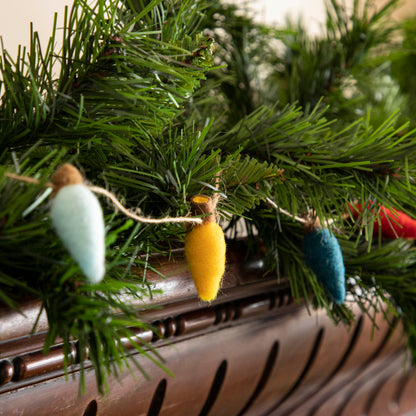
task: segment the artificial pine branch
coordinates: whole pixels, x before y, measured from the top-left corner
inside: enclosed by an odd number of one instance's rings
[[[369,211],[351,229],[344,221],[346,204],[356,199],[372,200],[376,211],[383,205],[392,206],[413,215],[415,155],[413,121],[398,112],[399,105],[404,103],[405,97],[394,77],[402,74],[390,72],[390,66],[409,54],[390,36],[399,28],[386,21],[397,1],[388,1],[381,10],[372,9],[371,3],[355,2],[351,14],[336,0],[328,4],[327,32],[313,39],[302,24],[289,26],[286,30],[265,30],[250,19],[248,14],[231,19],[234,9],[220,6],[211,17],[211,25],[227,32],[220,34],[219,56],[226,62],[231,62],[230,69],[222,71],[216,91],[223,95],[222,107],[229,118],[221,119],[223,127],[217,126],[216,145],[229,151],[236,145],[243,146],[245,152],[259,160],[275,163],[282,171],[282,180],[272,185],[272,195],[277,204],[294,215],[305,213],[312,207],[321,219],[334,218],[344,250],[349,239],[373,253],[372,245],[379,247],[382,241],[372,239],[372,228],[378,214]],[[267,204],[244,215],[254,223],[268,250],[268,267],[291,277],[292,290],[296,297],[302,297],[311,292],[315,294],[318,306],[325,307],[334,318],[351,319],[351,314],[341,308],[331,308],[327,298],[319,289],[313,276],[303,266],[303,257],[298,248],[302,239],[302,227],[293,227],[293,221],[274,211]],[[385,293],[395,292],[380,283],[375,296],[397,305],[396,301]],[[251,106],[256,96],[255,110],[247,112],[238,95],[243,87]],[[386,254],[374,249],[373,266]],[[393,281],[409,273],[399,267],[395,271]],[[254,31],[257,43],[251,48],[246,47],[249,37]],[[347,263],[351,257],[360,261],[360,255],[354,250],[346,253]],[[365,309],[368,288],[360,281],[363,288],[362,304]],[[279,41],[283,48],[273,49],[273,38]],[[259,73],[267,75],[265,82],[259,82]],[[236,64],[238,58],[244,56],[245,65]],[[400,256],[412,256],[407,249],[400,252]],[[409,318],[406,322],[409,334],[413,331]],[[378,273],[372,273],[371,281],[378,282]],[[358,271],[347,268],[347,274],[352,275]],[[249,94],[255,84],[258,90]],[[244,30],[234,30],[239,24]],[[354,234],[363,230],[363,236]]]
[[[106,214],[108,255],[112,256],[107,266],[107,280],[91,289],[78,284],[84,279],[78,267],[68,255],[50,228],[47,201],[25,213],[43,193],[42,183],[47,182],[58,165],[67,162],[77,163],[94,183],[107,180],[105,166],[113,164],[135,172],[140,165],[152,172],[147,159],[141,160],[140,155],[151,153],[153,136],[163,136],[184,102],[204,77],[203,67],[209,67],[211,50],[204,49],[196,63],[193,52],[204,46],[205,38],[197,35],[191,27],[198,13],[190,14],[185,8],[165,10],[161,1],[153,1],[134,13],[121,1],[104,2],[100,0],[91,5],[81,1],[75,1],[71,11],[65,13],[62,50],[58,54],[53,48],[57,34],[56,23],[46,52],[42,53],[37,33],[33,32],[28,53],[20,51],[15,62],[4,49],[1,64],[3,93],[0,104],[1,152],[2,167],[0,185],[2,196],[0,204],[2,281],[6,290],[1,291],[2,301],[16,308],[20,293],[35,292],[41,298],[49,320],[49,330],[45,345],[45,352],[61,336],[67,351],[66,365],[71,365],[69,339],[78,339],[81,358],[86,348],[96,373],[98,389],[104,393],[107,374],[117,375],[118,368],[128,364],[128,354],[120,340],[121,335],[129,336],[126,327],[148,326],[119,295],[129,293],[132,297],[144,300],[151,296],[150,287],[142,276],[138,279],[131,271],[131,264],[148,269],[153,267],[136,256],[142,253],[159,251],[156,235],[150,227],[132,224],[108,209]],[[16,168],[24,175],[37,177],[42,184],[35,186],[11,181],[3,174]],[[186,49],[178,42],[163,40],[163,32],[181,23],[181,38],[191,50]],[[118,192],[125,195],[136,193],[135,184],[124,181],[118,183]],[[161,357],[151,355],[153,350],[133,342],[136,349],[162,366]],[[132,241],[140,236],[143,242],[138,245]],[[54,72],[58,65],[60,69],[57,79]],[[28,289],[25,283],[30,281],[33,288]],[[161,14],[166,18],[162,21],[156,17]],[[191,64],[184,62],[190,56]],[[125,318],[116,317],[116,311]]]
[[[58,35],[55,18],[51,39],[44,52],[34,31],[28,51],[20,49],[15,60],[3,49],[0,65],[2,93],[0,101],[0,260],[2,266],[0,298],[11,307],[18,307],[19,296],[34,292],[42,300],[50,325],[45,351],[61,336],[64,341],[67,366],[71,365],[70,339],[78,339],[81,354],[88,349],[100,391],[105,393],[107,376],[129,366],[128,355],[119,339],[132,337],[128,327],[147,327],[130,306],[122,303],[122,292],[144,302],[151,294],[150,286],[138,271],[154,269],[149,253],[171,254],[172,249],[183,245],[185,229],[179,224],[150,225],[130,222],[101,199],[107,231],[107,273],[103,283],[87,287],[82,273],[52,230],[43,186],[62,162],[75,163],[91,183],[108,188],[126,205],[153,216],[185,216],[190,195],[202,192],[219,193],[218,213],[229,222],[230,235],[238,236],[234,228],[240,217],[245,219],[251,248],[261,240],[266,248],[265,272],[288,276],[295,298],[314,298],[313,306],[324,307],[335,321],[351,322],[354,318],[347,305],[334,305],[315,275],[305,265],[302,250],[303,227],[291,217],[305,215],[312,209],[323,224],[332,219],[331,231],[338,237],[344,255],[349,293],[370,317],[386,301],[405,324],[411,352],[416,357],[416,315],[414,309],[414,245],[401,240],[388,243],[371,235],[381,204],[414,214],[416,152],[412,119],[399,112],[395,103],[411,102],[399,74],[389,70],[394,57],[382,47],[387,44],[397,47],[396,62],[410,56],[389,39],[394,27],[382,25],[396,1],[389,1],[381,11],[372,11],[369,4],[356,1],[351,15],[335,0],[328,4],[327,33],[312,40],[301,25],[280,30],[257,24],[250,16],[238,14],[237,7],[203,1],[163,2],[159,0],[98,0],[92,4],[79,0],[65,12],[62,51],[53,49]],[[355,200],[370,201],[375,211],[365,210],[356,222],[348,218],[348,204]],[[40,185],[16,183],[3,174],[13,171],[39,179]],[[163,359],[147,346],[132,342],[137,351],[163,366]],[[376,97],[377,85],[368,78],[389,77],[381,99]],[[273,40],[283,42],[283,53],[273,49]],[[214,34],[218,48],[214,59]],[[290,217],[279,211],[279,207],[290,213]]]

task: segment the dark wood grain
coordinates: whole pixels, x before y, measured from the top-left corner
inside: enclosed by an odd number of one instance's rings
[[[405,415],[416,408],[416,373],[409,364],[406,368],[405,342],[400,325],[392,333],[380,312],[376,319],[377,328],[373,333],[373,322],[353,305],[358,320],[349,328],[331,323],[324,311],[311,311],[292,299],[287,281],[283,280],[278,284],[273,277],[263,277],[259,258],[243,262],[235,252],[230,258],[223,290],[218,299],[208,306],[198,300],[185,264],[181,259],[171,264],[161,262],[160,266],[170,279],[162,280],[152,276],[157,287],[166,285],[164,294],[151,302],[163,307],[157,310],[141,311],[142,316],[154,325],[155,331],[135,330],[135,341],[147,341],[164,358],[165,364],[176,376],[171,376],[143,356],[134,355],[143,370],[151,377],[149,381],[133,366],[134,378],[127,369],[117,378],[109,378],[109,397],[102,398],[96,391],[94,374],[85,360],[87,393],[79,396],[79,370],[75,339],[72,352],[74,364],[66,378],[63,371],[63,349],[58,342],[46,356],[41,352],[47,324],[43,316],[35,334],[30,335],[31,327],[39,311],[39,303],[33,301],[21,306],[27,313],[26,319],[3,308],[1,319],[0,340],[0,415],[55,415],[194,416],[276,416]],[[123,343],[128,347],[131,340],[125,339]]]

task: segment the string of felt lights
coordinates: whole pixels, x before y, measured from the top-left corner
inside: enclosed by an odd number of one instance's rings
[[[318,279],[330,294],[336,303],[342,303],[345,298],[345,269],[341,249],[335,236],[326,228],[322,228],[318,221],[314,221],[310,218],[306,219],[293,215],[289,212],[281,208],[271,199],[267,198],[268,204],[283,214],[288,216],[305,225],[305,233],[303,243],[303,250],[306,264],[313,270]],[[370,199],[367,204],[363,204],[356,202],[348,204],[347,211],[343,217],[345,219],[349,219],[358,220],[364,211],[371,213],[375,216],[375,220],[373,224],[373,234],[377,236],[381,234],[382,238],[389,239],[405,238],[411,240],[416,239],[416,221],[404,212],[375,203]],[[328,226],[335,222],[332,218],[324,221]]]
[[[50,182],[46,182],[44,186],[52,189],[52,201],[50,215],[54,227],[63,244],[77,263],[91,284],[99,283],[105,275],[105,230],[102,210],[99,202],[94,193],[102,194],[111,200],[116,207],[126,216],[140,222],[155,224],[178,222],[197,224],[203,224],[202,218],[180,217],[168,217],[157,219],[139,216],[124,207],[112,193],[103,188],[86,185],[80,171],[72,165],[67,163],[61,166],[53,175]],[[5,172],[5,176],[18,181],[34,184],[41,184],[38,179],[13,173]],[[44,194],[40,199],[44,200]]]
[[[50,182],[46,182],[44,186],[52,189],[53,200],[51,206],[50,217],[58,235],[67,249],[78,264],[90,283],[99,283],[105,275],[105,238],[104,221],[101,206],[94,194],[100,194],[111,200],[115,207],[128,217],[140,222],[153,224],[170,223],[190,223],[194,226],[187,234],[185,240],[185,256],[199,296],[201,300],[211,302],[217,297],[225,270],[225,263],[226,245],[223,231],[216,221],[216,207],[218,200],[217,193],[213,198],[203,195],[197,195],[191,198],[192,213],[203,217],[167,217],[158,219],[139,216],[124,207],[114,194],[103,188],[86,184],[79,170],[70,164],[63,164],[53,175]],[[5,176],[18,181],[34,184],[42,183],[34,178],[13,173],[6,172]],[[38,199],[44,201],[45,194]]]
[[[194,226],[185,236],[185,256],[194,282],[201,300],[211,302],[217,297],[225,270],[226,243],[223,231],[216,221],[216,207],[218,200],[218,193],[213,198],[203,195],[197,195],[191,198],[191,209],[195,217],[168,217],[156,219],[137,215],[123,206],[113,193],[101,187],[86,184],[79,170],[70,164],[64,164],[53,175],[50,182],[46,182],[43,186],[52,188],[51,220],[64,245],[78,263],[90,283],[99,283],[105,275],[105,236],[103,215],[100,204],[94,194],[100,194],[106,197],[126,216],[140,222],[152,224],[171,223],[189,223]],[[267,198],[266,202],[275,209],[303,224],[305,229],[303,244],[303,250],[306,263],[336,303],[342,303],[345,299],[345,270],[342,253],[337,238],[326,228],[322,228],[318,220],[313,221],[311,215],[305,218],[294,215],[278,206],[272,199]],[[5,176],[15,180],[35,184],[42,183],[34,178],[13,173],[6,172]]]

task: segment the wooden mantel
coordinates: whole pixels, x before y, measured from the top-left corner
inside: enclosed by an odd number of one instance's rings
[[[86,373],[87,393],[79,397],[79,367],[75,365],[66,381],[63,371],[62,348],[58,343],[47,357],[41,352],[47,326],[46,318],[42,315],[35,334],[29,335],[40,306],[36,301],[21,305],[25,316],[5,309],[0,311],[0,415],[130,416],[244,416],[275,416],[406,415],[416,410],[416,377],[406,358],[404,340],[400,328],[392,333],[381,315],[376,318],[378,329],[373,333],[372,321],[356,309],[357,321],[349,328],[333,324],[327,317],[325,311],[313,311],[293,300],[287,281],[276,282],[276,278],[265,278],[261,272],[261,258],[243,262],[237,254],[231,254],[222,292],[218,299],[210,305],[199,302],[189,273],[183,261],[162,265],[162,271],[170,278],[154,281],[155,286],[164,289],[164,294],[149,302],[164,307],[145,311],[144,316],[158,327],[164,338],[157,337],[152,331],[138,332],[137,336],[151,343],[165,359],[167,367],[175,374],[174,379],[144,357],[136,357],[150,377],[147,381],[137,369],[133,370],[134,376],[127,370],[117,379],[109,379],[110,394],[102,398],[95,388],[95,377],[91,369]],[[74,341],[74,361],[78,360]]]

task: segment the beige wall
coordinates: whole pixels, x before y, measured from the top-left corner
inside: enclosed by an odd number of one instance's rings
[[[294,17],[302,16],[307,23],[312,33],[319,32],[325,20],[325,0],[248,0],[248,3],[252,9],[258,12],[261,20],[271,23],[283,24],[287,15]],[[412,14],[416,16],[416,0],[400,0],[399,6],[392,16],[398,19],[411,16]],[[373,0],[378,7],[384,6],[388,0]],[[353,4],[353,0],[337,0],[350,6]],[[233,0],[237,2],[242,0]]]
[[[309,30],[313,33],[319,33],[322,27],[324,20],[325,13],[324,0],[250,0],[247,3],[250,8],[258,13],[259,20],[272,24],[276,24],[280,26],[284,25],[287,17],[293,18],[295,19],[300,16],[308,23]]]
[[[395,17],[399,19],[403,18],[412,17],[416,17],[416,1],[414,0],[402,0],[400,6],[394,14]],[[378,3],[384,4],[382,2],[378,1]]]
[[[0,0],[1,7],[0,20],[0,35],[3,41],[4,47],[14,56],[18,44],[28,45],[30,37],[30,22],[34,23],[34,30],[38,31],[43,41],[46,42],[49,37],[53,23],[54,12],[58,12],[62,23],[62,19],[65,4],[72,4],[72,0]]]

